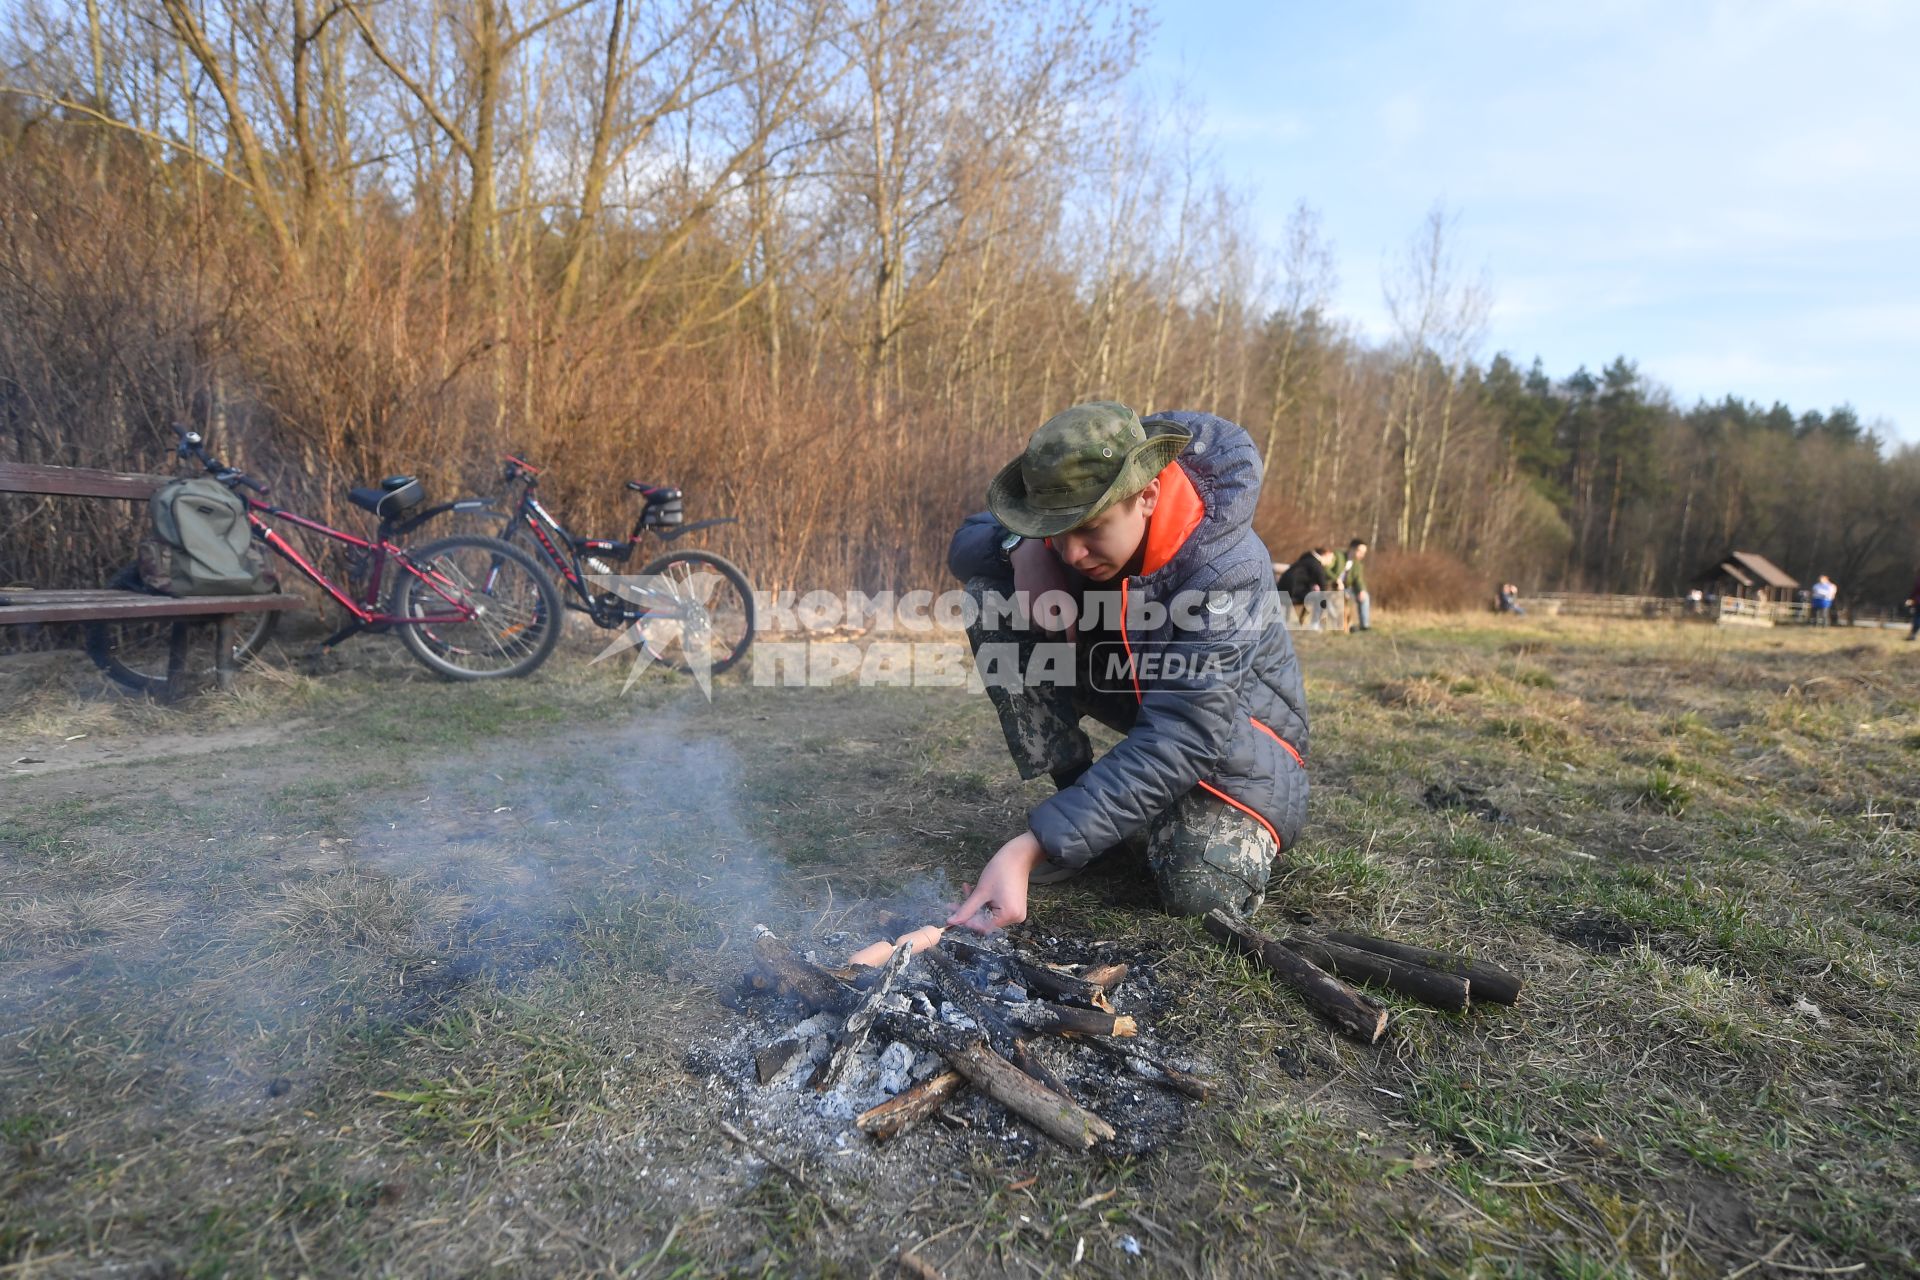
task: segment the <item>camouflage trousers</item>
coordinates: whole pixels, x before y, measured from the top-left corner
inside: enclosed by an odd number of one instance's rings
[[[1019,674],[1032,671],[1040,644],[1065,645],[1065,640],[1006,625],[985,626],[981,610],[967,633],[1016,767],[1024,780],[1047,774],[1064,783],[1085,770],[1093,761],[1092,744],[1081,722],[1090,717],[1123,734],[1131,728],[1138,709],[1133,695],[1101,691],[1088,677],[1084,646],[1074,645],[1072,684],[1009,679],[1008,663],[1017,659]],[[1268,829],[1244,812],[1196,786],[1151,821],[1144,832],[1145,856],[1165,908],[1172,914],[1197,917],[1217,908],[1245,918],[1261,906],[1278,848]],[[1010,583],[977,577],[967,583],[967,592],[978,600],[987,591],[1010,593]]]

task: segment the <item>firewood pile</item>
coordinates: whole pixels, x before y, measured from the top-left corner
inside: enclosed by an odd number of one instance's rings
[[[1462,1013],[1474,1002],[1511,1005],[1517,1001],[1522,985],[1520,978],[1496,966],[1394,941],[1346,932],[1330,932],[1318,937],[1296,936],[1276,939],[1217,909],[1204,918],[1204,927],[1217,941],[1244,955],[1298,993],[1306,1003],[1350,1038],[1369,1045],[1379,1040],[1387,1024],[1387,1008],[1342,980],[1377,986],[1442,1010]]]
[[[932,926],[904,932],[854,953],[843,965],[808,959],[763,926],[756,928],[753,965],[741,983],[746,992],[796,1001],[808,1016],[753,1054],[758,1083],[807,1090],[842,1107],[840,1114],[875,1142],[890,1140],[935,1116],[965,1092],[981,1095],[1067,1148],[1083,1152],[1117,1137],[1112,1104],[1104,1117],[1089,1106],[1088,1082],[1110,1103],[1142,1088],[1203,1103],[1218,1089],[1216,1080],[1169,1059],[1119,1001],[1131,967],[1123,963],[1061,965],[1008,944],[1004,936],[970,940]],[[1364,1044],[1377,1042],[1389,1020],[1386,1007],[1348,983],[1380,987],[1443,1010],[1462,1013],[1476,1003],[1512,1004],[1519,996],[1520,979],[1495,966],[1366,935],[1340,933],[1274,938],[1216,911],[1203,921],[1209,935],[1263,968],[1343,1033]]]
[[[875,1141],[891,1140],[941,1112],[951,1099],[973,1090],[1070,1149],[1082,1151],[1117,1137],[1115,1126],[1084,1103],[1084,1093],[1061,1074],[1206,1101],[1216,1084],[1148,1048],[1136,1018],[1115,1003],[1131,969],[1126,963],[1061,966],[1022,951],[1000,939],[968,941],[933,927],[914,931],[857,953],[844,967],[813,963],[763,927],[755,930],[755,963],[744,984],[762,994],[794,998],[811,1016],[755,1055],[761,1085],[785,1081],[831,1096],[858,1074],[871,1082],[864,1093],[885,1095],[851,1117],[859,1130]],[[1107,1086],[1100,1091],[1110,1098],[1126,1093]]]

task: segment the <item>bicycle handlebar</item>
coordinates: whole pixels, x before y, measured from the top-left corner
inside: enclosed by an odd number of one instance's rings
[[[180,440],[176,450],[178,457],[198,459],[212,477],[231,488],[247,487],[264,496],[270,493],[270,488],[237,468],[229,467],[208,456],[204,448],[203,437],[176,421],[171,427]]]

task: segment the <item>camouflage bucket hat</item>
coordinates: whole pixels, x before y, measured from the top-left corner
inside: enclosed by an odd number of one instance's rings
[[[1032,435],[1023,454],[999,472],[989,486],[987,504],[993,515],[1011,532],[1030,538],[1050,538],[1095,519],[1116,504],[1145,488],[1191,439],[1190,435],[1160,421],[1150,430],[1129,407],[1115,402],[1092,402],[1072,406],[1047,421]]]

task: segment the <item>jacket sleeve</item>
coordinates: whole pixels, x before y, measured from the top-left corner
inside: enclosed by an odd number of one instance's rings
[[[948,569],[962,582],[981,576],[997,578],[1010,576],[1010,572],[1000,553],[1000,545],[1009,532],[990,513],[982,511],[967,517],[952,539],[948,556]]]
[[[1225,751],[1233,730],[1239,687],[1252,650],[1243,629],[1246,615],[1217,617],[1201,609],[1196,630],[1180,633],[1155,651],[1166,657],[1158,680],[1145,684],[1136,722],[1119,744],[1095,761],[1075,783],[1033,808],[1028,823],[1050,859],[1067,866],[1080,866],[1147,825],[1209,773]],[[1268,592],[1264,582],[1243,584],[1236,595],[1258,601]]]

